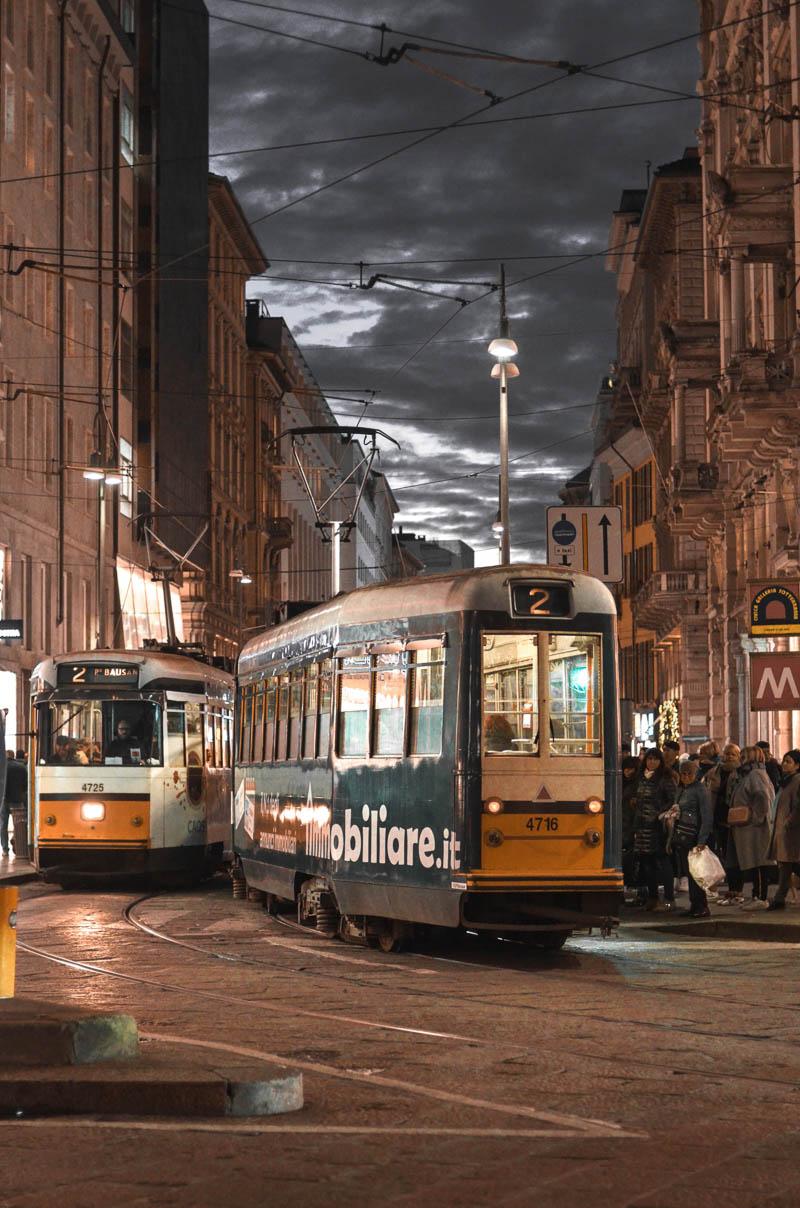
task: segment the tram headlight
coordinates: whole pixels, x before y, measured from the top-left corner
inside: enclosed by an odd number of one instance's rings
[[[483,806],[485,812],[494,815],[500,814],[504,808],[504,802],[495,796],[484,801]]]
[[[497,829],[491,829],[486,834],[486,842],[488,846],[494,847],[498,847],[503,844],[504,838],[503,833]]]
[[[45,824],[50,826],[54,826],[57,820],[55,815],[50,814],[45,817]]]
[[[601,835],[599,831],[595,830],[586,830],[584,837],[584,841],[590,846],[597,846],[601,841]]]
[[[80,811],[81,819],[88,822],[102,821],[105,817],[105,807],[104,803],[90,801],[81,803]]]
[[[602,800],[596,796],[590,796],[585,803],[585,808],[587,813],[595,815],[602,813],[604,808]]]

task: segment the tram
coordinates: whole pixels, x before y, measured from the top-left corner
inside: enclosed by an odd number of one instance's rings
[[[202,877],[221,865],[226,853],[230,858],[233,706],[233,677],[197,659],[154,649],[137,652],[106,650],[65,654],[40,661],[31,678],[31,800],[35,865],[46,880],[66,884],[123,874],[146,874],[157,877]]]
[[[250,640],[239,657],[234,812],[234,856],[249,887],[296,904],[300,921],[323,932],[395,950],[419,927],[459,928],[521,938],[538,947],[559,948],[575,928],[614,926],[622,887],[617,773],[618,715],[615,606],[607,587],[592,577],[524,563],[370,586],[342,595]]]

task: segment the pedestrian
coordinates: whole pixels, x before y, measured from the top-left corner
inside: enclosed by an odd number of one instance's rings
[[[637,778],[635,802],[634,833],[634,850],[640,862],[640,873],[647,887],[646,910],[659,911],[659,885],[664,885],[664,910],[672,910],[674,906],[674,878],[672,866],[666,850],[666,831],[659,818],[674,804],[675,782],[665,767],[662,752],[654,748],[646,751],[643,765]]]
[[[771,856],[777,860],[779,876],[776,892],[769,906],[770,910],[784,909],[793,871],[800,876],[800,750],[794,749],[785,754],[781,763],[782,783],[778,795],[770,852]]]
[[[9,855],[9,840],[8,829],[10,814],[10,799],[8,791],[8,778],[9,770],[14,759],[14,752],[6,749],[5,756],[5,774],[2,787],[2,798],[0,802],[0,845],[3,855]]]
[[[674,740],[666,740],[662,745],[661,753],[663,757],[665,770],[667,771],[677,786],[678,780],[678,767],[677,767],[680,750],[680,746],[678,742]]]
[[[701,851],[707,846],[713,827],[713,813],[707,788],[700,778],[698,762],[687,760],[681,766],[679,774],[680,783],[676,798],[679,813],[672,830],[672,849],[676,856],[680,876],[687,878],[690,903],[689,909],[684,913],[688,917],[698,918],[710,916],[706,892],[694,881],[689,867],[688,856],[692,848]]]
[[[637,778],[640,765],[638,758],[628,755],[621,760],[622,784],[621,792],[622,836],[622,862],[624,887],[639,896],[640,879],[638,875],[638,863],[634,846],[634,824],[636,803]]]
[[[755,746],[762,750],[764,755],[764,764],[766,772],[776,792],[780,789],[782,780],[782,774],[781,765],[771,752],[770,747],[768,742],[762,740],[755,743]]]
[[[24,753],[19,750],[15,752],[10,750],[7,753],[7,763],[5,795],[0,818],[0,842],[3,854],[9,854],[8,824],[12,809],[18,811],[17,816],[23,811],[27,812],[27,766],[22,757]],[[15,850],[19,855],[19,847],[15,833]],[[27,841],[23,846],[27,850]]]
[[[745,747],[741,754],[741,764],[733,786],[728,815],[730,834],[734,842],[738,867],[742,870],[743,884],[749,872],[752,878],[753,890],[751,899],[740,906],[744,910],[767,909],[768,872],[770,844],[770,809],[774,795],[772,784],[765,770],[763,749],[755,745]]]
[[[714,817],[714,825],[711,846],[726,869],[727,893],[717,896],[720,903],[743,902],[743,879],[739,869],[727,819],[730,800],[736,773],[740,765],[740,749],[735,743],[724,745],[719,763],[707,773],[705,781],[711,800]]]
[[[712,740],[701,745],[698,750],[699,766],[699,777],[705,782],[709,776],[719,763],[720,758],[718,744]]]

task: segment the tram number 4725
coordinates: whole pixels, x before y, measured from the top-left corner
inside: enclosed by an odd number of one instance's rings
[[[559,821],[558,817],[550,816],[532,816],[527,819],[525,825],[528,830],[537,832],[541,831],[554,832],[559,829]]]

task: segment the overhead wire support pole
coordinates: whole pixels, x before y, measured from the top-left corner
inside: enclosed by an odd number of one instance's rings
[[[499,379],[500,392],[499,403],[500,506],[500,565],[509,565],[511,560],[509,497],[509,443],[508,420],[508,379],[519,375],[518,367],[510,360],[518,351],[516,343],[509,338],[509,326],[506,305],[505,267],[501,263],[499,281],[500,309],[500,336],[490,343],[489,352],[497,361],[492,370],[492,377]]]

